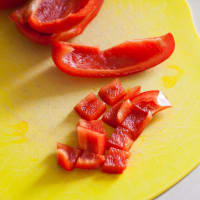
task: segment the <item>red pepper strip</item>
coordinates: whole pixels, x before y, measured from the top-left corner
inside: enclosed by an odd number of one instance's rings
[[[36,43],[43,45],[51,45],[53,41],[58,41],[63,40],[61,41],[66,41],[80,34],[84,31],[87,26],[98,13],[100,9],[103,2],[103,0],[99,0],[98,4],[96,6],[96,10],[95,10],[88,15],[81,23],[69,30],[64,32],[53,34],[43,34],[36,31],[30,27],[26,21],[26,9],[28,8],[23,8],[19,9],[12,13],[10,17],[15,24],[16,22],[16,25],[19,31],[20,32],[26,37]]]
[[[22,5],[28,0],[0,0],[0,9],[8,9],[17,7]]]
[[[28,22],[31,27],[35,30],[39,32],[46,33],[55,33],[63,31],[70,29],[81,22],[83,20],[84,20],[87,15],[93,11],[96,10],[96,4],[100,3],[98,1],[102,2],[102,0],[51,0],[53,1],[45,0],[35,0],[30,4],[29,9],[29,13]]]
[[[58,68],[69,75],[85,77],[113,77],[124,76],[146,70],[159,64],[168,58],[173,52],[175,48],[175,42],[172,34],[168,32],[168,34],[158,37],[140,40],[129,41],[104,51],[100,51],[99,48],[94,47],[84,46],[63,42],[57,42],[53,44],[52,53],[53,59]]]
[[[142,110],[147,111],[151,111],[152,115],[154,115],[159,112],[168,108],[172,107],[168,99],[167,98],[161,91],[157,90],[152,90],[154,91],[150,91],[144,92],[135,97],[132,101],[132,104],[136,105],[142,109]]]

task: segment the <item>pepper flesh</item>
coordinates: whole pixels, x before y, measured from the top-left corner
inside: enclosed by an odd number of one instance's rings
[[[115,77],[124,76],[146,70],[159,64],[168,58],[173,52],[175,48],[175,43],[173,35],[170,33],[159,37],[150,38],[141,40],[135,40],[126,42],[114,47],[104,51],[100,51],[99,48],[74,44],[63,42],[57,42],[53,44],[52,53],[53,59],[57,67],[64,72],[70,75],[76,76],[87,77]]]

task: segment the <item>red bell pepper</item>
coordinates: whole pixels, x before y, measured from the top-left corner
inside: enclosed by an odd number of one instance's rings
[[[28,21],[29,25],[35,30],[42,33],[55,33],[65,31],[70,29],[82,22],[89,14],[95,10],[96,10],[96,5],[100,2],[98,1],[103,2],[103,0],[55,0],[51,1],[47,0],[36,0],[32,1],[29,7],[28,14],[29,12]]]
[[[83,118],[90,121],[92,120],[96,120],[97,119],[103,114],[106,109],[106,104],[99,99],[97,97],[95,94],[91,93],[77,104],[74,108],[75,111]]]
[[[122,102],[120,102],[116,104],[112,107],[103,115],[102,120],[109,125],[115,128],[116,127],[119,125],[117,118],[117,115],[120,108],[122,104]]]
[[[90,13],[88,13],[86,17],[78,24],[70,29],[60,32],[47,34],[39,32],[34,29],[29,25],[28,20],[28,16],[29,6],[26,6],[15,11],[10,15],[11,20],[16,24],[17,28],[21,34],[22,34],[27,38],[31,40],[36,43],[43,45],[51,45],[53,42],[58,41],[67,41],[72,38],[82,33],[90,22],[95,18],[99,11],[103,3],[103,0],[98,0],[94,6]]]
[[[152,115],[154,115],[158,112],[162,111],[163,110],[171,107],[171,105],[168,99],[167,98],[161,91],[157,90],[152,90],[154,91],[150,91],[144,92],[135,97],[132,101],[132,103],[136,105],[145,111],[151,111]]]
[[[80,119],[77,126],[79,126],[84,128],[89,129],[96,132],[104,134],[106,134],[106,133],[103,122],[104,121],[100,120],[87,121],[83,119]]]
[[[124,100],[129,100],[127,99],[131,100],[135,97],[140,94],[141,88],[141,86],[136,86],[136,87],[129,89],[125,97],[124,96]]]
[[[119,79],[117,79],[115,80],[107,85],[106,85],[99,90],[99,93],[98,93],[102,100],[108,104],[112,106],[114,105],[122,99],[126,94],[125,89],[123,88]]]
[[[132,104],[132,102],[128,99],[124,101],[121,106],[119,110],[118,111],[117,116],[117,120],[120,125],[125,119],[132,111],[133,106],[134,108],[134,104]]]
[[[27,22],[27,13],[28,7],[27,5],[14,11],[10,16],[11,20],[15,23],[17,28],[19,32],[27,38],[36,43],[43,45],[50,45],[52,42],[52,34],[46,34],[40,33],[31,28]]]
[[[96,132],[90,129],[88,129],[78,126],[77,129],[78,141],[78,145],[80,149],[89,151],[93,153],[99,154],[103,155],[105,151],[106,141],[106,135],[98,132]]]
[[[138,138],[138,137],[146,127],[148,125],[152,118],[152,115],[150,111],[148,111],[146,112],[139,108],[135,106],[132,110],[131,112],[125,119],[121,125],[121,126],[130,130],[132,134],[132,137],[134,140]]]
[[[70,171],[74,168],[77,160],[81,153],[81,150],[75,148],[59,143],[57,145],[57,153],[58,165],[59,165],[65,169],[65,170]]]
[[[129,150],[131,147],[133,143],[132,134],[130,130],[119,126],[120,127],[117,127],[109,139],[108,138],[107,144],[107,148],[113,147],[117,149],[120,149],[125,151],[129,151]]]
[[[85,29],[90,22],[96,17],[100,10],[104,0],[99,0],[96,5],[96,9],[94,10],[86,16],[84,20],[77,25],[67,31],[61,32],[53,35],[52,38],[53,41],[67,41],[76,36],[80,35]]]
[[[145,39],[141,40],[137,40],[129,41],[104,51],[100,51],[99,48],[68,43],[66,42],[56,42],[53,44],[52,53],[53,59],[57,67],[64,72],[70,75],[85,77],[114,77],[123,76],[146,70],[159,64],[168,58],[173,52],[175,48],[175,43],[173,35],[170,33],[159,37]]]
[[[0,9],[8,9],[17,7],[22,5],[28,0],[0,0]]]
[[[86,151],[84,151],[82,155],[78,158],[76,165],[76,168],[85,169],[95,169],[99,168],[104,164],[105,160],[105,156],[103,155],[101,155],[93,153]]]
[[[106,160],[103,166],[103,171],[107,173],[121,173],[126,169],[128,162],[128,160],[131,154],[132,153],[121,150],[113,148],[110,148],[107,155]]]

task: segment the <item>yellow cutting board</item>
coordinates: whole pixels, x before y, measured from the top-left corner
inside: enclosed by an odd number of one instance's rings
[[[61,142],[76,145],[76,139],[75,126],[79,117],[72,111],[73,107],[77,102],[91,91],[96,92],[101,87],[113,79],[88,79],[71,77],[59,71],[54,65],[50,56],[50,48],[37,45],[29,41],[19,34],[8,18],[9,11],[1,11],[0,16],[0,199],[9,200],[109,200],[144,200],[154,198],[180,180],[200,163],[200,158],[200,43],[200,39],[195,31],[189,7],[184,0],[105,0],[103,7],[97,18],[93,21],[82,35],[73,40],[73,42],[90,45],[98,45],[103,49],[127,40],[155,36],[170,32],[174,34],[176,42],[176,50],[170,59],[155,68],[142,73],[121,78],[123,85],[127,88],[142,84],[144,90],[161,89],[168,97],[173,104],[173,108],[163,112],[157,116],[133,146],[132,153],[128,168],[123,175],[112,175],[104,174],[100,171],[86,171],[76,170],[68,173],[56,165],[56,142]]]

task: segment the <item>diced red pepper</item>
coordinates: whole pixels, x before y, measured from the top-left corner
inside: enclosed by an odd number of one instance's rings
[[[117,120],[117,115],[120,108],[122,104],[122,102],[120,102],[118,103],[108,110],[103,116],[102,120],[109,125],[113,127],[117,127],[119,124]]]
[[[117,118],[118,124],[121,124],[125,119],[132,111],[133,106],[134,108],[134,104],[132,104],[132,103],[128,98],[127,100],[123,102],[119,110],[118,109]]]
[[[171,107],[171,105],[169,101],[166,97],[161,91],[157,90],[152,90],[154,91],[150,91],[144,92],[135,97],[132,101],[132,103],[136,105],[145,111],[151,111],[153,115],[163,110]]]
[[[65,169],[65,170],[70,171],[74,168],[77,160],[81,153],[81,150],[71,147],[68,146],[60,143],[58,143],[57,146],[57,153],[58,165],[59,165]]]
[[[82,33],[90,22],[95,18],[99,11],[103,3],[103,0],[98,0],[94,6],[95,6],[80,23],[70,29],[66,30],[62,32],[47,34],[39,32],[34,29],[29,25],[27,21],[28,21],[27,16],[29,16],[28,12],[29,10],[29,5],[27,5],[22,8],[20,8],[13,12],[10,16],[11,20],[15,23],[17,28],[22,35],[36,43],[43,45],[50,45],[56,41],[67,41],[72,38]]]
[[[78,145],[80,149],[84,150],[88,150],[90,152],[103,155],[105,151],[106,139],[106,135],[101,133],[96,132],[79,126],[77,128],[78,141]]]
[[[150,111],[146,112],[135,106],[132,110],[132,111],[126,118],[121,125],[122,126],[125,128],[129,129],[132,133],[132,135],[133,139],[137,139],[137,138],[141,133],[147,125],[148,125],[152,118],[152,115]]]
[[[112,106],[114,105],[122,99],[126,94],[125,90],[124,89],[121,84],[120,80],[119,79],[115,79],[115,80],[107,85],[100,89],[99,93],[98,93],[102,100],[108,104]]]
[[[8,9],[17,7],[22,5],[28,0],[0,0],[0,9]]]
[[[53,33],[60,32],[68,30],[72,28],[83,21],[87,16],[89,14],[95,10],[96,10],[96,4],[98,4],[100,0],[51,0],[53,1],[45,0],[40,0],[38,3],[38,0],[34,0],[36,1],[32,1],[29,7],[29,15],[27,20],[30,26],[35,30],[42,33]]]
[[[117,173],[115,174],[121,173],[126,169],[128,162],[128,160],[130,156],[130,152],[128,152],[121,150],[113,148],[110,148],[108,154],[106,158],[106,160],[103,166],[103,171],[107,173]]]
[[[133,143],[132,136],[132,135],[131,131],[125,128],[121,127],[117,127],[114,132],[108,140],[107,143],[107,148],[113,147],[117,149],[120,149],[125,151],[129,151]]]
[[[141,88],[141,86],[137,86],[133,88],[128,90],[127,94],[124,98],[124,100],[128,100],[127,99],[131,100],[135,97],[140,94]]]
[[[52,49],[52,53],[53,59],[57,67],[61,70],[66,73],[74,76],[89,77],[116,77],[123,76],[143,71],[155,66],[159,64],[168,58],[173,52],[175,48],[175,42],[172,34],[168,32],[168,34],[158,37],[140,40],[129,41],[104,51],[100,51],[99,48],[86,46],[64,42],[54,42]]]
[[[104,164],[105,160],[105,156],[103,155],[101,155],[93,153],[86,151],[84,151],[82,155],[78,158],[76,165],[76,168],[85,169],[95,169],[99,168]]]
[[[95,94],[91,93],[86,97],[78,104],[74,108],[77,113],[83,118],[90,121],[91,120],[95,120],[99,118],[104,112],[106,109],[106,104],[99,99],[97,97]]]
[[[102,120],[99,120],[87,121],[83,119],[80,119],[77,126],[78,126],[91,130],[96,132],[105,134],[106,133],[105,130],[104,125]]]

